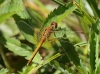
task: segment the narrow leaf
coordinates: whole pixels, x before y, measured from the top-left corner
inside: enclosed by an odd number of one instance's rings
[[[89,44],[90,54],[90,65],[93,73],[95,71],[97,66],[98,66],[98,56],[99,42],[99,31],[98,27],[99,25],[99,21],[97,19],[96,23],[93,23],[92,25],[92,29],[90,35],[89,42],[90,46]]]
[[[50,58],[48,59],[38,66],[30,70],[31,71],[27,74],[32,74],[33,73],[41,67],[45,65],[46,64],[47,64],[51,61],[55,59],[60,56],[62,55],[59,53],[56,54]]]

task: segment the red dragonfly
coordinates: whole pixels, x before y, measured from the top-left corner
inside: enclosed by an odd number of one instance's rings
[[[42,37],[41,37],[40,41],[34,52],[33,52],[32,56],[29,61],[27,62],[27,67],[31,62],[34,58],[40,48],[44,42],[46,41],[46,39],[50,37],[51,33],[53,33],[55,31],[55,29],[57,29],[57,33],[60,32],[59,36],[60,36],[60,34],[62,34],[62,36],[61,37],[63,37],[65,33],[64,32],[68,32],[69,30],[67,30],[64,28],[61,29],[61,28],[58,28],[58,24],[56,22],[51,22],[51,24],[50,24],[51,25],[44,30],[43,34],[42,34]],[[24,24],[29,25],[24,22],[21,22],[24,23]],[[62,30],[62,33],[61,33],[61,30]],[[70,31],[69,33],[71,33]],[[55,34],[55,33],[54,33]],[[68,34],[67,34],[68,35]],[[60,37],[59,38],[60,38]],[[57,39],[58,39],[58,38]]]
[[[33,53],[31,58],[30,59],[27,63],[27,67],[29,65],[35,56],[39,49],[47,38],[49,38],[51,34],[54,30],[56,27],[57,29],[57,23],[56,22],[52,22],[49,27],[44,30],[42,37],[37,47]]]

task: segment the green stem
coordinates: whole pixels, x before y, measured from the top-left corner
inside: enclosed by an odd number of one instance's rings
[[[6,57],[4,53],[1,45],[0,46],[0,53],[1,55],[5,65],[9,70],[10,71],[12,72],[12,69],[9,63],[7,58]]]

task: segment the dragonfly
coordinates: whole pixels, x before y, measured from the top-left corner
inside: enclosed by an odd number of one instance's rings
[[[58,28],[58,26],[57,22],[51,22],[50,26],[45,29],[43,33],[39,43],[32,55],[27,63],[27,66],[31,63],[38,51],[42,45],[46,40],[46,39],[50,37],[51,33],[53,33],[56,28]],[[40,21],[35,21],[38,19],[36,18],[33,19],[37,19],[33,22],[37,22],[36,23]],[[30,14],[31,14],[31,13],[30,12]],[[35,17],[35,16],[34,15],[34,17]],[[24,24],[25,24],[25,23],[24,22]],[[64,33],[64,32],[63,31],[63,33]]]
[[[58,23],[56,22],[52,22],[51,21],[50,26],[47,27],[43,32],[39,43],[36,48],[32,54],[32,55],[26,65],[28,66],[32,61],[39,50],[40,48],[43,44],[50,36],[53,32],[54,34],[54,35],[57,40],[62,37],[66,35],[65,34],[64,32],[67,32],[71,30],[67,29],[66,31],[66,28],[62,28],[58,27]],[[30,26],[28,26],[30,25],[23,21],[20,21],[22,25],[22,22],[25,26],[26,25],[32,29],[32,27]],[[59,37],[55,36],[57,35],[57,33]],[[69,32],[70,33],[71,35],[71,32]],[[68,37],[68,32],[67,35]],[[56,31],[58,32],[55,32]],[[72,33],[72,34],[73,34],[74,33]],[[68,40],[68,42],[69,42],[69,41]],[[56,35],[55,35],[55,34],[56,34]]]
[[[37,47],[33,53],[31,58],[30,59],[27,63],[27,67],[29,65],[35,56],[39,49],[47,38],[49,38],[52,32],[54,32],[54,31],[57,27],[58,26],[56,22],[51,22],[50,26],[44,30],[42,37]]]
[[[72,34],[74,33],[70,33],[73,32],[69,29],[65,27],[63,28],[62,29],[59,25],[58,27],[58,23],[53,21],[54,22],[51,22],[49,26],[45,29],[44,30],[42,34],[41,38],[36,48],[32,54],[32,55],[26,65],[27,67],[32,61],[33,59],[34,61],[34,58],[37,53],[43,44],[47,39],[49,39],[50,36],[53,32],[55,39],[55,40],[59,41],[60,40],[60,41],[64,39],[65,38],[69,39],[68,38],[74,35]],[[19,25],[23,24],[23,26],[26,25],[28,30],[32,29],[31,30],[31,31],[35,29],[31,28],[33,27],[31,26],[25,22],[23,21],[19,21],[20,24]],[[69,41],[66,42],[71,43]],[[28,28],[29,26],[30,28],[31,29]],[[61,37],[63,39],[60,39]],[[71,44],[73,44],[72,42]],[[69,33],[68,34],[68,32],[69,32]],[[65,36],[65,34],[66,34],[66,35]],[[53,39],[54,39],[54,38],[53,37]],[[65,41],[66,40],[64,40],[64,41]],[[70,36],[70,35],[71,35],[71,36]],[[68,36],[69,36],[69,37],[68,37]]]

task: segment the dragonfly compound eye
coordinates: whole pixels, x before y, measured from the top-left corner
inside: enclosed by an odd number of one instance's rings
[[[52,22],[51,25],[55,27],[56,29],[57,27],[57,23],[56,22]]]

